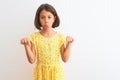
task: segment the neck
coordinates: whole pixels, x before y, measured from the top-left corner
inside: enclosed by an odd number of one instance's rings
[[[43,29],[42,28],[41,33],[45,34],[49,34],[54,32],[54,30],[52,29]]]
[[[50,37],[54,35],[56,33],[52,28],[50,29],[43,29],[41,30],[41,34],[44,36]]]

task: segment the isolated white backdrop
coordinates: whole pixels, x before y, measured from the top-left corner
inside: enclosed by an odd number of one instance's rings
[[[66,34],[73,36],[75,40],[72,46],[70,59],[69,59],[68,63],[62,63],[64,70],[64,80],[120,80],[120,27],[120,4],[119,6],[120,2],[119,0],[3,0],[1,1],[0,2],[0,80],[32,80],[32,75],[34,64],[29,64],[26,57],[24,49],[22,45],[20,45],[20,39],[28,35],[32,32],[37,31],[34,27],[34,16],[37,9],[40,4],[45,3],[49,3],[53,5],[56,9],[59,15],[61,20],[61,24],[59,28],[56,29]]]

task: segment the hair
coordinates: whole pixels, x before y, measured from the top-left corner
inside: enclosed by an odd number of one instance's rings
[[[35,27],[39,30],[41,30],[42,25],[41,24],[40,19],[40,15],[41,11],[45,10],[51,13],[52,13],[55,18],[55,20],[52,26],[52,28],[58,27],[60,23],[60,20],[58,15],[55,9],[52,5],[45,3],[47,4],[41,4],[37,10],[36,13],[34,23]]]

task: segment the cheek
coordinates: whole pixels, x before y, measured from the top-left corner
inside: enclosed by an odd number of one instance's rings
[[[40,20],[40,23],[43,24],[44,22],[44,20]]]
[[[54,20],[51,22],[54,23]]]
[[[53,23],[56,21],[53,19],[52,22]]]

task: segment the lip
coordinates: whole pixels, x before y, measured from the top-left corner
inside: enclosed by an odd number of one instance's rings
[[[47,27],[49,26],[49,25],[48,23],[43,26]]]

